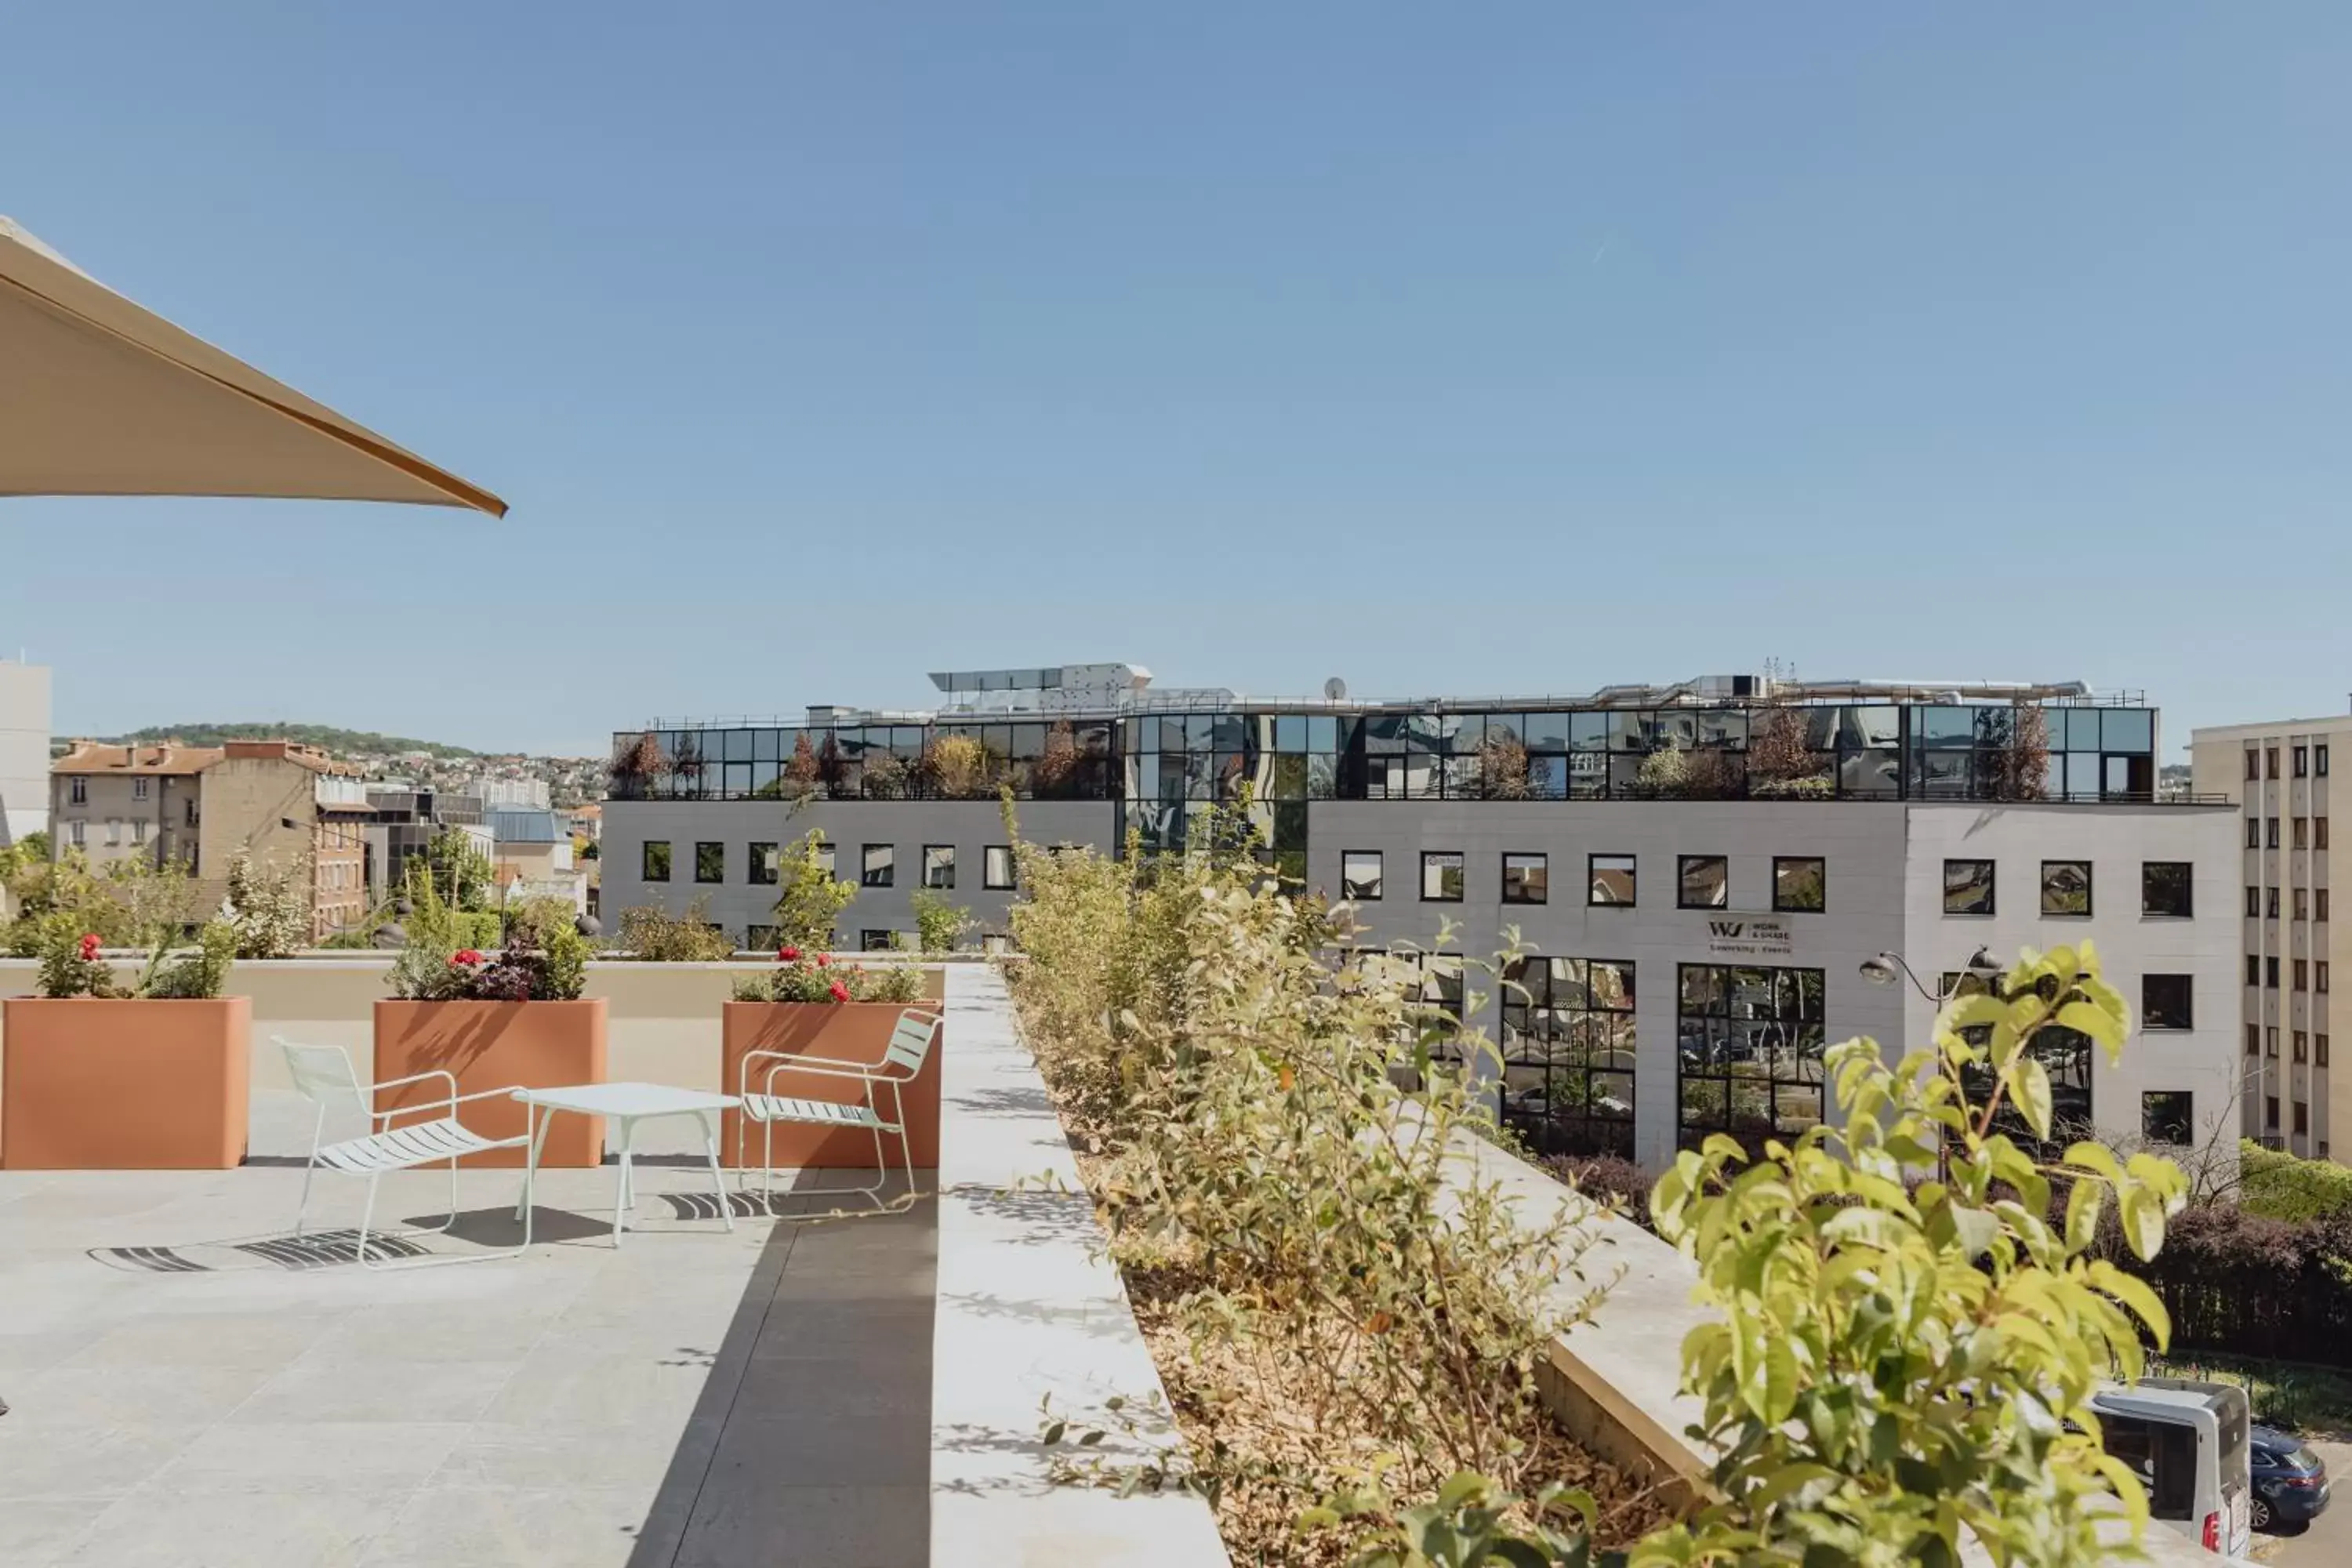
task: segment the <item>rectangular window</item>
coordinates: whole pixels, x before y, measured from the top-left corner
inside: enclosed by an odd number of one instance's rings
[[[2279,1103],[2278,1097],[2274,1095],[2267,1095],[2264,1100],[2266,1128],[2273,1131],[2277,1129],[2279,1122]]]
[[[816,860],[817,869],[824,879],[829,881],[836,879],[836,854],[835,846],[827,842],[821,842],[817,847]]]
[[[2143,1138],[2149,1142],[2179,1145],[2187,1145],[2192,1142],[2193,1101],[2189,1091],[2163,1090],[2143,1092]]]
[[[1635,1068],[1634,965],[1630,962],[1532,956],[1512,960],[1502,972],[1501,1116],[1540,1153],[1633,1155]]]
[[[2315,772],[2318,776],[2327,776],[2329,770],[2329,746],[2323,742],[2315,746]]]
[[[1677,907],[1681,909],[1727,909],[1727,858],[1721,856],[1684,855],[1678,858],[1678,891]]]
[[[2279,761],[2279,748],[2275,746],[2265,747],[2265,766],[2267,778],[2274,780],[2280,776]]]
[[[2280,913],[2280,890],[2278,887],[2273,886],[2266,889],[2265,907],[2266,919],[2276,920]]]
[[[895,885],[895,845],[867,843],[861,847],[861,885],[869,888],[886,888]]]
[[[2143,978],[2142,1027],[2147,1030],[2187,1030],[2193,1027],[2192,977],[2187,974],[2144,973]]]
[[[2300,958],[2292,960],[2292,988],[2297,991],[2308,990],[2307,961]]]
[[[752,923],[745,928],[744,946],[746,951],[763,952],[774,949],[779,945],[778,928],[772,924]]]
[[[1502,856],[1502,901],[1507,904],[1544,904],[1548,902],[1548,858],[1545,854],[1507,853]]]
[[[86,822],[77,820],[68,824],[69,843],[78,847],[86,846]]]
[[[779,880],[779,847],[776,842],[752,841],[748,846],[748,879],[752,885],[776,885]],[[762,948],[769,944],[762,942],[751,945]]]
[[[1825,912],[1826,904],[1826,858],[1816,857],[1775,857],[1773,860],[1773,909],[1779,912]]]
[[[1382,851],[1346,851],[1342,854],[1341,897],[1350,901],[1379,901],[1382,897],[1383,868]]]
[[[2046,917],[2089,917],[2092,913],[2092,863],[2084,860],[2044,860],[2041,868],[2041,913]]]
[[[2315,963],[2315,988],[2317,993],[2326,994],[2330,990],[2329,961],[2321,960]]]
[[[2297,921],[2303,921],[2308,920],[2308,894],[2306,889],[2297,888],[2293,890],[2293,919]]]
[[[2315,889],[2315,918],[2316,921],[2325,922],[2329,920],[2329,889],[2326,888]]]
[[[2291,818],[2291,847],[2297,850],[2308,848],[2308,819],[2301,816]]]
[[[2269,1058],[2276,1058],[2279,1054],[2279,1029],[2275,1026],[2270,1026],[2264,1030],[2265,1056]]]
[[[2291,1060],[2297,1064],[2305,1063],[2308,1054],[2308,1034],[2303,1030],[2293,1030],[2291,1037]]]
[[[151,780],[144,776],[139,776],[132,779],[132,798],[136,801],[143,801],[149,799]]]
[[[1013,850],[1010,846],[993,845],[985,847],[983,852],[983,889],[989,890],[1012,890],[1014,886],[1014,865]]]
[[[2298,1100],[2293,1103],[2293,1135],[2298,1137],[2308,1136],[2308,1108],[2305,1102]]]
[[[2260,1026],[2252,1024],[2245,1025],[2245,1054],[2249,1057],[2257,1057],[2260,1053]]]
[[[107,842],[110,845],[120,845],[122,840],[122,821],[119,817],[107,820],[108,836]]]
[[[897,933],[886,929],[865,928],[861,930],[860,938],[861,952],[878,952],[893,951],[897,944]]]
[[[1995,862],[1982,859],[1946,859],[1943,871],[1943,910],[1947,915],[1992,915],[1995,911]]]
[[[1677,972],[1677,1115],[1680,1142],[1693,1147],[1709,1132],[1722,1131],[1754,1139],[1795,1135],[1824,1116],[1822,969],[1683,964]]]
[[[2250,885],[2246,888],[2245,914],[2248,919],[2259,919],[2261,910],[2261,889],[2255,886]]]
[[[2265,818],[2265,844],[2267,847],[2273,849],[2280,847],[2279,817],[2273,816]]]
[[[2292,750],[2292,775],[2299,778],[2306,776],[2308,770],[2308,749],[2303,745],[2294,745]]]
[[[2143,918],[2190,918],[2192,914],[2192,862],[2143,862]]]
[[[1424,851],[1422,856],[1422,875],[1421,896],[1423,901],[1460,902],[1464,896],[1464,857],[1460,852],[1444,851]]]
[[[723,882],[725,864],[724,846],[721,842],[698,841],[695,849],[695,879],[697,883],[712,884]]]
[[[2328,818],[2324,816],[2313,817],[2313,848],[2324,850],[2329,848]]]
[[[928,889],[950,891],[955,886],[955,847],[950,845],[924,845],[921,851],[921,886]]]
[[[2246,848],[2260,848],[2262,834],[2261,819],[2257,816],[2248,816],[2247,822]]]
[[[2259,752],[2257,749],[2250,747],[2245,751],[2245,778],[2250,781],[2258,780],[2260,776],[2260,766]]]
[[[1633,907],[1637,901],[1637,858],[1630,855],[1596,855],[1588,857],[1588,905],[1595,907]]]
[[[2314,1065],[2320,1068],[2326,1068],[2329,1065],[2329,1036],[2324,1032],[2315,1034],[2315,1053]]]
[[[2265,957],[2264,963],[2265,989],[2278,989],[2280,984],[2280,960],[2276,955]]]
[[[131,822],[132,839],[134,843],[143,845],[146,841],[148,824],[144,818],[134,818]]]
[[[671,844],[667,841],[645,841],[641,847],[641,879],[649,882],[668,882],[671,875]]]
[[[69,803],[75,805],[86,805],[88,800],[87,779],[79,775],[69,778]]]

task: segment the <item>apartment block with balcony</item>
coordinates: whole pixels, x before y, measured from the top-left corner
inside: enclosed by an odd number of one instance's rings
[[[941,700],[929,710],[812,709],[798,721],[658,722],[616,734],[602,850],[606,921],[643,903],[704,916],[755,947],[766,942],[782,847],[814,829],[857,895],[840,921],[845,946],[880,946],[912,930],[914,893],[934,889],[1001,934],[1018,889],[996,797],[1009,788],[1031,842],[1181,851],[1212,807],[1243,800],[1276,870],[1353,906],[1362,942],[1412,955],[1427,1000],[1459,1016],[1485,990],[1480,1022],[1504,1049],[1503,1114],[1538,1148],[1624,1153],[1654,1166],[1711,1131],[1791,1132],[1825,1114],[1824,1043],[1865,1034],[1893,1047],[1928,1039],[1936,1003],[1863,973],[1882,952],[1900,956],[1931,994],[1960,983],[1972,957],[2095,941],[2144,1026],[2118,1067],[2080,1037],[2051,1031],[2042,1044],[2063,1118],[2119,1137],[2235,1145],[2237,815],[2226,802],[2157,798],[2158,713],[2136,697],[2100,698],[2075,683],[1793,682],[1743,675],[1558,697],[1360,701],[1160,689],[1136,666],[1102,665],[935,674]],[[1516,934],[1528,949],[1505,984],[1475,982],[1469,968]]]
[[[2352,952],[2352,913],[2343,924],[2332,921],[2330,862],[2330,781],[2333,752],[2352,746],[2352,714],[2200,729],[2191,736],[2192,784],[2198,792],[2225,795],[2239,804],[2242,903],[2243,1127],[2247,1135],[2305,1157],[2347,1159],[2332,1134],[2336,1122],[2352,1123],[2352,1078],[2332,1078],[2331,981]]]
[[[206,904],[215,903],[226,892],[228,869],[242,856],[257,868],[272,869],[307,861],[310,868],[309,892],[314,937],[321,939],[363,923],[368,910],[363,829],[371,808],[363,784],[349,767],[315,748],[283,740],[228,742],[202,774],[202,823],[197,866]]]

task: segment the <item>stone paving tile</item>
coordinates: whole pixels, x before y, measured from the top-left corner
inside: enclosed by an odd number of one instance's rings
[[[737,1484],[711,1487],[697,1508],[674,1562],[674,1568],[920,1568],[930,1555],[928,1485],[808,1487],[757,1484],[758,1477],[746,1477]]]
[[[203,1428],[190,1426],[79,1425],[55,1421],[37,1405],[27,1410],[19,1398],[10,1416],[0,1419],[0,1523],[20,1500],[39,1499],[115,1498],[134,1489],[185,1449]]]
[[[114,1504],[53,1560],[61,1568],[353,1568],[398,1514],[403,1498],[368,1486],[306,1487],[268,1491],[152,1494],[143,1490]]]
[[[478,1418],[498,1397],[520,1363],[516,1362],[364,1363],[336,1363],[305,1359],[271,1378],[223,1417],[235,1425],[278,1424],[301,1421],[347,1423],[469,1422]]]
[[[0,1510],[0,1564],[7,1568],[27,1568],[50,1563],[114,1504],[112,1499],[77,1499],[73,1500],[9,1500]]]
[[[658,1506],[649,1514],[647,1491],[644,1488],[526,1489],[437,1485],[415,1492],[361,1561],[363,1568],[622,1568],[647,1552],[667,1563],[685,1521],[683,1510]],[[752,1568],[777,1561],[772,1554],[739,1559],[734,1568]]]
[[[474,1428],[464,1423],[304,1422],[225,1424],[205,1430],[148,1479],[142,1489],[150,1494],[207,1491],[271,1491],[300,1485],[366,1485],[404,1494],[431,1479]]]

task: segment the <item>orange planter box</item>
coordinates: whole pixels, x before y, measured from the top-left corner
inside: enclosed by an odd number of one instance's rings
[[[379,1001],[374,1005],[373,1073],[377,1082],[434,1069],[453,1072],[460,1095],[506,1087],[554,1088],[607,1081],[607,1003],[600,998],[565,1002]],[[603,1161],[602,1119],[556,1114],[540,1161],[544,1167],[591,1167]],[[459,1121],[488,1138],[519,1136],[525,1132],[529,1108],[502,1097],[458,1107]],[[436,1079],[392,1089],[376,1100],[377,1109],[420,1105],[446,1094],[446,1085]],[[464,1165],[520,1168],[527,1152],[517,1148],[465,1156]]]
[[[10,998],[0,1005],[0,1168],[12,1170],[150,1169],[229,1169],[247,1156],[251,1061],[251,1001],[240,996],[205,1000],[152,1000]]]
[[[724,1004],[722,1031],[722,1092],[740,1093],[743,1058],[754,1050],[777,1050],[866,1065],[881,1062],[891,1032],[908,1005],[731,1002]],[[772,1128],[773,1156],[778,1168],[873,1167],[873,1139],[869,1131],[777,1123]],[[917,1169],[937,1169],[940,1123],[940,1060],[946,1045],[944,1034],[934,1045],[919,1074],[900,1087],[912,1163]],[[772,1092],[783,1096],[846,1102],[862,1100],[858,1088],[845,1079],[785,1071],[777,1075]],[[731,1110],[723,1115],[722,1160],[738,1161],[738,1128],[744,1128],[741,1162],[756,1167],[762,1158],[761,1128]],[[756,1063],[751,1089],[767,1093],[766,1074],[774,1063]],[[894,1170],[899,1158],[895,1138],[886,1134],[886,1152]],[[885,1089],[877,1099],[886,1118],[891,1114],[891,1095]],[[937,1011],[937,1004],[914,1004],[916,1007]]]

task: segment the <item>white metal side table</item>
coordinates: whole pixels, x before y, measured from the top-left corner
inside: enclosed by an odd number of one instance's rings
[[[694,1116],[700,1121],[720,1215],[730,1232],[735,1226],[717,1152],[719,1113],[740,1105],[736,1096],[639,1082],[620,1082],[515,1090],[514,1100],[542,1110],[538,1133],[530,1147],[523,1203],[528,1205],[552,1111],[563,1111],[602,1117],[618,1125],[618,1181],[614,1222],[614,1246],[620,1246],[635,1198],[632,1149],[635,1124],[641,1121],[675,1116]]]

